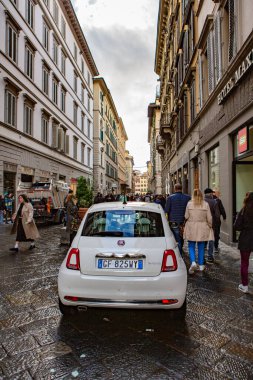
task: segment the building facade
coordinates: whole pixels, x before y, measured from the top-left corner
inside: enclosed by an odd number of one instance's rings
[[[93,86],[92,77],[99,74],[76,16],[70,0],[37,1],[33,0],[1,0],[0,5],[0,27],[2,37],[0,43],[0,101],[3,106],[0,110],[0,193],[11,191],[15,193],[16,188],[19,181],[25,182],[46,181],[52,179],[61,180],[75,187],[77,177],[83,176],[92,182],[93,174]]]
[[[148,172],[142,173],[140,171],[136,170],[134,172],[134,190],[135,194],[145,195],[148,191]]]
[[[118,172],[119,192],[123,194],[126,190],[127,186],[127,178],[126,159],[125,155],[126,147],[126,142],[128,138],[123,122],[124,121],[120,118],[119,120],[118,133],[117,132],[118,138]]]
[[[162,187],[161,164],[161,159],[160,152],[164,150],[164,146],[163,142],[160,146],[160,139],[161,139],[159,131],[160,131],[160,102],[158,97],[156,97],[155,103],[150,103],[148,107],[148,141],[150,145],[150,161],[148,167],[148,190],[155,194],[162,194]],[[168,192],[166,188],[166,195]]]
[[[160,135],[164,149],[162,153],[162,181],[164,189],[167,180],[172,186],[176,182],[182,182],[184,191],[190,193],[195,188],[210,187],[220,192],[222,200],[228,215],[226,221],[222,223],[222,239],[228,243],[236,240],[236,235],[233,229],[233,220],[241,205],[246,192],[253,189],[253,125],[253,94],[252,90],[253,76],[253,21],[251,15],[253,11],[253,2],[249,0],[240,0],[166,1],[160,0],[155,69],[160,78],[161,92],[160,96],[161,110]]]
[[[106,84],[105,80],[99,77],[94,79],[94,96],[95,100],[94,105],[94,188],[95,192],[100,192],[104,195],[113,192],[115,194],[119,192],[118,171],[118,139],[117,135],[120,121],[111,93]]]
[[[134,193],[134,178],[133,171],[134,163],[134,159],[133,157],[128,150],[125,151],[126,169],[126,192],[129,193]]]

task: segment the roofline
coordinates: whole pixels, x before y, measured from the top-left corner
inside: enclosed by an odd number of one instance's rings
[[[124,124],[122,119],[120,116],[119,121],[119,122],[122,126],[123,131],[124,135],[126,141],[128,141],[128,136],[126,132]]]
[[[158,17],[157,24],[157,31],[156,48],[155,61],[154,70],[156,74],[160,76],[161,66],[161,57],[159,60],[159,52],[161,49],[161,44],[164,43],[164,39],[162,39],[162,36],[164,32],[163,27],[163,25],[165,21],[165,11],[168,7],[168,0],[160,0],[159,5]]]
[[[101,84],[99,85],[103,88],[104,94],[108,95],[108,97],[112,106],[113,109],[116,116],[117,121],[119,124],[120,118],[118,114],[117,109],[116,107],[110,91],[109,88],[108,88],[104,78],[102,77],[95,77],[94,79],[93,77],[94,85],[97,82]]]
[[[92,76],[96,76],[99,75],[99,72],[96,65],[89,47],[78,19],[72,4],[70,0],[61,0],[61,4],[62,4],[68,16],[75,33],[79,42],[81,46],[82,50],[85,54],[84,59],[85,57],[88,62],[92,73]]]

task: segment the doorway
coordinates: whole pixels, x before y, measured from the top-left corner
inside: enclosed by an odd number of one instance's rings
[[[253,191],[253,161],[234,161],[233,164],[233,222],[235,219],[237,214],[242,207],[245,196],[248,191]],[[233,241],[237,241],[237,236],[236,231],[233,231]]]

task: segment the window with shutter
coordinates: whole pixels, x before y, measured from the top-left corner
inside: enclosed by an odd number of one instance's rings
[[[235,0],[228,0],[228,4],[229,20],[229,45],[228,52],[229,62],[235,56],[236,52],[236,23]]]
[[[16,127],[16,120],[17,114],[16,116],[17,102],[17,96],[15,95],[10,91],[6,90],[5,97],[5,122],[10,125],[14,127]]]
[[[18,33],[16,29],[10,24],[7,24],[7,47],[6,45],[7,54],[16,64],[17,62],[17,57],[18,39]]]
[[[26,0],[26,8],[25,17],[27,22],[30,26],[32,29],[34,26],[34,6],[35,6],[33,1],[31,0]]]
[[[188,125],[188,115],[189,117],[188,110],[188,95],[186,90],[184,93],[184,98],[183,115],[184,119],[183,126],[183,136],[187,133]]]
[[[52,146],[53,148],[57,148],[58,146],[58,127],[59,125],[57,123],[53,122],[52,127]]]
[[[198,67],[199,83],[199,108],[201,109],[203,106],[203,76],[202,65],[201,54],[199,54],[198,63]]]
[[[83,143],[81,143],[81,161],[84,165],[85,161],[85,144]]]
[[[60,127],[58,130],[58,148],[60,151],[64,151],[64,130]]]
[[[31,79],[33,79],[34,73],[34,50],[27,44],[26,43],[25,50],[25,72],[27,76]]]
[[[190,27],[189,25],[190,29],[189,41],[190,49],[190,55],[189,59],[190,59],[194,50],[195,45],[195,41],[194,40],[195,36],[194,19],[194,12],[192,7],[191,11],[190,20]]]
[[[188,67],[189,61],[189,32],[187,29],[184,34],[183,52],[184,64],[184,77],[185,75]]]
[[[49,51],[49,46],[50,32],[50,28],[46,22],[45,21],[44,19],[43,24],[43,45],[46,50]]]
[[[77,159],[77,154],[78,140],[76,137],[73,137],[73,158],[76,159]]]
[[[195,81],[193,78],[190,89],[190,93],[191,115],[190,114],[191,118],[191,124],[192,124],[194,120],[196,115],[195,100]]]
[[[27,134],[32,135],[33,131],[33,110],[28,104],[24,104],[24,132]]]
[[[218,83],[221,78],[222,74],[222,54],[221,35],[221,19],[219,11],[214,21],[214,52],[215,72],[215,82]]]
[[[214,62],[213,43],[213,31],[211,30],[208,35],[207,42],[207,53],[208,71],[208,92],[209,94],[213,91],[214,87]]]
[[[69,154],[69,135],[65,135],[65,153],[68,154]]]
[[[47,145],[48,143],[48,134],[49,124],[49,120],[48,116],[43,114],[42,117],[42,121],[41,138],[42,142],[46,143]]]

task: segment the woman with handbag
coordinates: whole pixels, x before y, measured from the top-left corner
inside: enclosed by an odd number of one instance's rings
[[[33,205],[29,202],[28,198],[25,194],[21,194],[18,198],[19,203],[17,211],[12,218],[14,222],[12,227],[11,234],[16,234],[16,240],[14,248],[10,248],[10,251],[17,252],[19,251],[19,242],[30,242],[29,251],[35,248],[34,240],[40,237],[39,233],[33,218]]]
[[[186,207],[185,216],[186,221],[184,231],[184,238],[188,240],[188,247],[190,259],[191,264],[189,270],[189,274],[193,274],[198,268],[201,271],[205,270],[204,259],[205,242],[208,241],[213,240],[214,238],[212,226],[212,217],[209,205],[206,201],[204,201],[202,192],[198,189],[194,189],[192,199],[193,200],[189,201]],[[195,250],[197,244],[198,250],[198,267],[197,265],[195,255]]]
[[[244,293],[248,293],[248,273],[249,261],[250,255],[253,250],[253,192],[248,192],[245,198],[243,203],[243,207],[238,214],[235,221],[234,226],[235,230],[240,231],[238,242],[238,249],[240,250],[241,260],[241,284],[239,284],[238,289]]]

